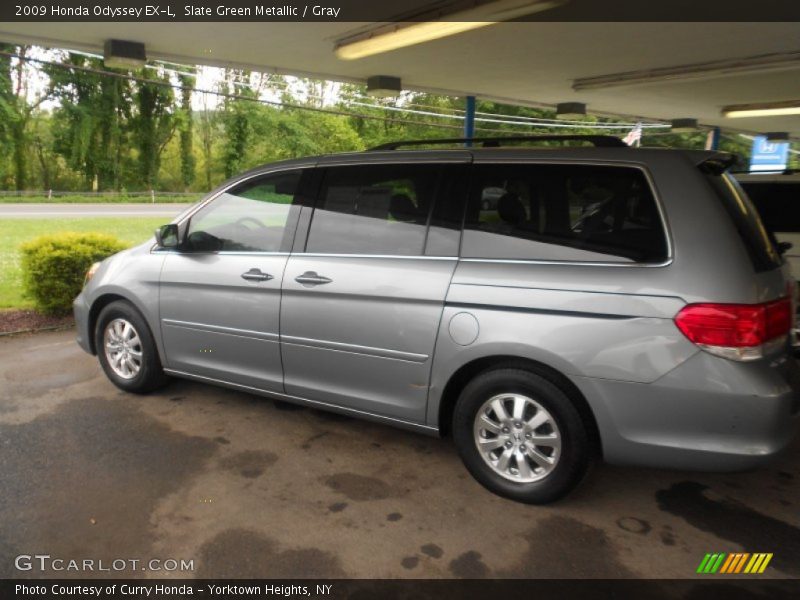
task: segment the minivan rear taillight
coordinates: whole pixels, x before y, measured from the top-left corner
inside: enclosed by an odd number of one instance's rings
[[[676,325],[689,340],[711,353],[728,359],[744,361],[761,358],[768,351],[785,342],[792,326],[792,301],[788,297],[771,302],[757,305],[704,303],[686,305],[674,318]]]

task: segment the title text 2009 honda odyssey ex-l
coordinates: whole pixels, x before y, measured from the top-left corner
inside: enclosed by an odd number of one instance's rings
[[[80,346],[97,356],[110,380],[124,390],[141,393],[157,388],[169,375],[217,384],[432,433],[450,433],[469,472],[491,491],[523,502],[544,503],[564,495],[580,481],[595,455],[612,463],[712,470],[739,470],[759,465],[789,444],[800,413],[798,367],[787,355],[787,335],[792,327],[794,289],[788,271],[743,191],[725,171],[732,158],[724,153],[627,148],[614,138],[586,137],[593,147],[499,146],[503,140],[475,140],[472,147],[389,145],[367,152],[294,160],[265,166],[236,177],[157,232],[156,239],[111,257],[93,268],[75,306]],[[499,197],[487,205],[486,189]]]

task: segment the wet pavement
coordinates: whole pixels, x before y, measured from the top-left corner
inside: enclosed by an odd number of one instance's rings
[[[76,347],[72,330],[0,339],[0,578],[43,576],[39,571],[18,572],[13,559],[20,554],[45,554],[64,559],[193,559],[193,572],[49,572],[44,575],[234,578],[250,577],[533,578],[549,577],[632,578],[690,578],[707,552],[770,552],[775,554],[763,578],[800,577],[800,443],[769,467],[743,474],[706,474],[597,466],[579,489],[560,503],[545,507],[525,506],[494,496],[473,481],[462,466],[451,442],[197,383],[176,381],[158,393],[143,397],[122,393],[105,379],[96,361]]]

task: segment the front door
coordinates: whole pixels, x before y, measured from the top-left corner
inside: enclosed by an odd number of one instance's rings
[[[424,422],[432,356],[447,289],[457,261],[459,233],[457,219],[438,219],[434,204],[451,199],[453,178],[445,175],[449,167],[430,164],[395,164],[387,165],[335,166],[326,168],[303,251],[291,254],[284,277],[281,316],[281,337],[286,393],[369,413],[420,423]]]
[[[167,369],[203,377],[283,393],[283,377],[279,340],[279,313],[282,280],[300,209],[296,202],[302,171],[296,170],[257,176],[220,195],[191,217],[183,249],[169,253],[164,263],[160,281],[160,319]]]

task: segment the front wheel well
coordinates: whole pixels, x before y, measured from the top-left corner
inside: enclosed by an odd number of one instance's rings
[[[565,393],[578,411],[586,426],[592,448],[598,457],[602,457],[602,445],[596,420],[594,414],[584,396],[571,380],[555,369],[540,362],[525,358],[500,355],[476,359],[462,366],[451,376],[444,389],[440,400],[438,425],[440,433],[444,436],[450,435],[452,419],[456,404],[463,389],[470,381],[482,373],[501,368],[516,368],[529,371],[546,379]]]
[[[115,294],[104,294],[96,299],[90,308],[88,324],[89,339],[88,340],[92,354],[97,355],[97,350],[95,346],[95,329],[99,315],[103,308],[114,301],[123,301],[130,302],[125,297]]]

